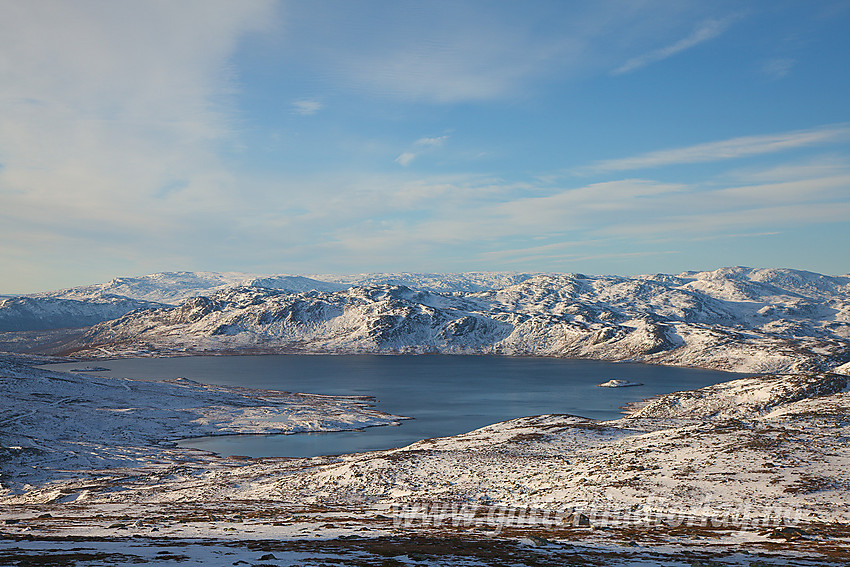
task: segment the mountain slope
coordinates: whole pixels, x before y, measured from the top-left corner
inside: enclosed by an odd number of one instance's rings
[[[89,300],[62,299],[47,297],[17,297],[6,299],[0,299],[0,332],[21,331],[85,327],[116,318],[136,310],[160,307],[159,303],[105,295]]]
[[[236,272],[217,273],[211,272],[163,272],[139,277],[123,277],[115,278],[106,283],[72,288],[57,291],[34,294],[30,297],[80,300],[84,301],[117,296],[144,301],[167,304],[178,304],[193,297],[242,283],[253,276]]]

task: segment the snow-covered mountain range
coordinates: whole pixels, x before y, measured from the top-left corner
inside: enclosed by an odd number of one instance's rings
[[[0,295],[0,333],[6,332],[85,327],[120,317],[134,310],[177,305],[195,297],[216,293],[236,286],[269,288],[294,293],[314,291],[335,292],[354,286],[390,284],[410,286],[419,289],[438,292],[479,291],[502,287],[528,279],[532,275],[494,272],[475,272],[460,274],[415,274],[411,273],[307,276],[283,275],[263,276],[238,272],[168,272],[135,277],[119,277],[104,283],[21,296]]]
[[[235,286],[267,288],[291,292],[323,291],[328,292],[341,291],[353,286],[398,285],[434,292],[472,292],[503,288],[526,280],[536,275],[506,272],[424,273],[371,273],[351,275],[261,275],[238,272],[166,272],[136,277],[119,277],[103,283],[29,295],[33,299],[51,298],[56,299],[87,300],[121,297],[156,303],[177,305],[188,299],[201,295],[206,295]]]
[[[560,274],[471,273],[467,274],[369,274],[357,276],[247,276],[243,274],[177,273],[118,279],[103,285],[46,294],[31,299],[91,302],[94,306],[121,291],[124,299],[177,304],[136,310],[93,326],[85,335],[62,349],[80,356],[112,356],[211,352],[464,353],[552,356],[638,361],[749,372],[849,371],[850,354],[850,276],[829,276],[798,270],[733,267],[707,272],[627,277]]]

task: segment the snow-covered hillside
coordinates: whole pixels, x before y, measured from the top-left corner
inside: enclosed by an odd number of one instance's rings
[[[590,513],[641,509],[641,514],[669,514],[675,510],[700,509],[701,513],[720,517],[736,507],[749,507],[755,518],[782,508],[799,514],[798,520],[847,521],[850,517],[850,477],[847,452],[838,448],[848,444],[848,377],[825,375],[774,375],[737,380],[698,390],[668,394],[646,407],[617,420],[601,422],[570,415],[531,416],[494,424],[465,434],[424,440],[400,449],[347,456],[296,474],[276,470],[256,486],[256,497],[277,494],[294,501],[314,503],[441,502],[482,503],[512,507],[555,507],[569,503]],[[736,402],[760,400],[758,411],[735,412]]]
[[[630,277],[583,275],[579,274],[479,277],[478,282],[502,283],[504,277],[516,277],[520,283],[494,289],[470,292],[456,289],[474,284],[463,275],[444,276],[448,293],[384,284],[356,286],[336,291],[291,291],[253,286],[225,287],[206,296],[194,297],[175,307],[138,311],[93,327],[84,337],[67,348],[80,355],[158,353],[253,350],[259,352],[404,352],[489,353],[629,360],[750,372],[801,372],[833,370],[850,361],[850,276],[832,277],[803,271],[726,268],[717,271]]]
[[[323,275],[310,276],[319,280],[341,284],[346,287],[359,286],[392,285],[409,287],[414,289],[442,293],[465,292],[477,292],[503,288],[520,283],[538,274],[506,272],[474,272],[452,273],[412,273],[405,272],[382,274],[374,273],[343,276]]]
[[[159,303],[114,296],[102,295],[98,297],[84,300],[64,299],[49,297],[17,297],[0,300],[0,332],[21,331],[84,327],[120,317],[135,310],[162,307]]]
[[[233,272],[220,273],[208,272],[165,272],[137,277],[119,277],[105,283],[78,287],[56,291],[34,294],[30,297],[66,299],[89,301],[105,297],[121,297],[165,304],[178,304],[190,298],[234,285],[240,285],[255,276],[248,274]]]

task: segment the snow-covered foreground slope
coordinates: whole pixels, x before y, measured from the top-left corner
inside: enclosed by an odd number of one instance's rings
[[[530,355],[640,361],[746,372],[805,372],[835,370],[850,361],[850,277],[830,277],[803,271],[727,268],[711,272],[626,277],[573,274],[525,276],[491,275],[443,275],[446,287],[455,291],[440,292],[387,284],[356,286],[336,291],[291,291],[253,286],[226,287],[208,295],[192,298],[175,307],[138,311],[96,326],[81,339],[65,348],[81,356],[101,356],[247,350],[258,352],[425,352]],[[513,277],[518,283],[484,291],[456,291],[465,286],[509,283]]]
[[[402,418],[371,409],[368,398],[300,394],[205,385],[187,380],[160,382],[115,379],[87,374],[60,373],[26,367],[14,358],[0,357],[0,494],[62,476],[75,475],[74,471],[170,463],[185,458],[185,451],[169,449],[169,442],[186,437],[242,433],[291,433],[307,431],[332,431],[388,424]]]
[[[221,459],[156,443],[186,429],[229,431],[271,426],[256,414],[269,413],[280,429],[334,427],[387,422],[390,416],[376,414],[356,400],[228,390],[185,383],[114,381],[38,371],[7,363],[1,372],[18,408],[2,416],[7,473],[18,488],[0,496],[7,533],[258,539],[303,539],[308,528],[326,537],[370,530],[428,532],[491,530],[498,534],[545,534],[550,538],[591,541],[603,538],[648,539],[656,544],[681,537],[731,544],[761,545],[784,552],[818,549],[831,553],[847,543],[846,523],[850,522],[850,392],[847,377],[830,374],[750,377],[693,391],[673,393],[641,404],[621,419],[602,422],[569,415],[543,415],[510,420],[453,437],[425,440],[394,450],[307,459]],[[23,485],[24,474],[39,478],[28,466],[45,467],[77,467],[42,485]],[[45,460],[39,449],[57,452],[56,462]],[[29,451],[9,446],[11,436]],[[771,537],[794,540],[787,548]],[[311,517],[321,526],[307,527]],[[111,470],[92,470],[109,463]],[[92,426],[103,422],[103,433]]]
[[[677,510],[717,517],[735,511],[757,519],[782,510],[792,521],[850,522],[850,396],[847,376],[823,375],[779,375],[742,379],[693,391],[666,395],[618,420],[603,422],[567,415],[545,415],[512,420],[453,437],[425,440],[401,449],[340,457],[322,462],[319,458],[277,471],[259,466],[234,473],[233,484],[244,492],[246,478],[256,475],[250,494],[255,498],[281,498],[293,502],[321,504],[393,504],[428,501],[453,502],[520,508],[577,508],[590,517],[604,512],[619,513],[639,507],[642,514],[669,514]],[[221,495],[236,496],[223,482]]]

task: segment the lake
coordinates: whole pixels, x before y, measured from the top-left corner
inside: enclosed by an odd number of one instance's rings
[[[738,378],[739,374],[705,370],[584,360],[524,357],[443,355],[266,355],[120,359],[97,363],[110,369],[97,375],[153,380],[187,378],[204,383],[322,394],[375,396],[377,410],[414,418],[396,426],[367,428],[363,431],[285,435],[243,435],[197,438],[183,441],[179,444],[225,455],[272,456],[309,456],[347,453],[398,447],[426,438],[453,435],[512,418],[549,413],[567,413],[595,419],[613,419],[621,415],[620,407],[627,403],[678,390],[688,390]],[[623,379],[644,385],[624,388],[603,388],[596,385],[611,379]],[[48,365],[51,369],[66,370],[90,366],[87,362]]]

